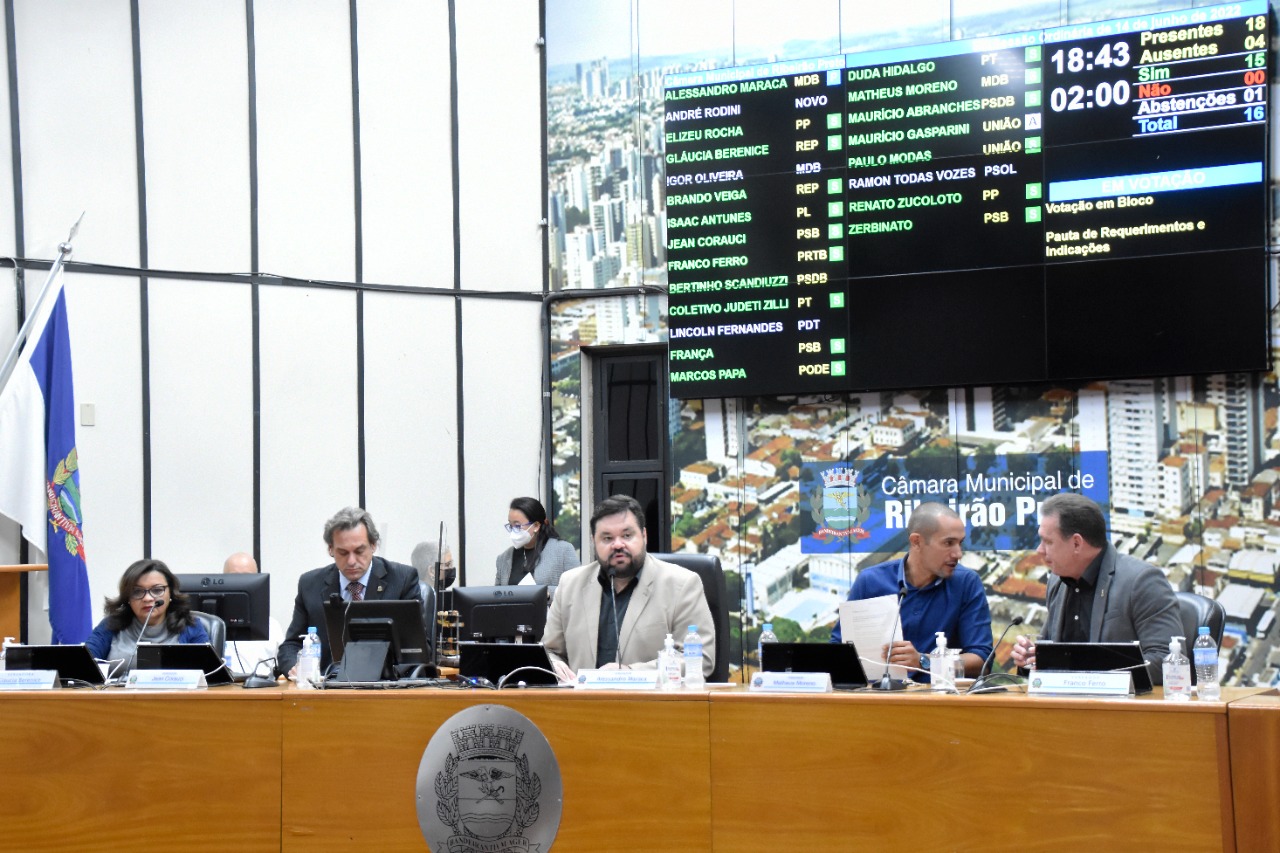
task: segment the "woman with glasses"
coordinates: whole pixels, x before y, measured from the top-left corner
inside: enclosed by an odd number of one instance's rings
[[[497,557],[497,570],[495,584],[500,585],[515,585],[531,575],[533,583],[553,586],[558,584],[561,573],[580,564],[577,551],[570,543],[560,538],[547,518],[546,510],[537,499],[530,497],[519,497],[511,501],[508,514],[508,523],[503,527],[510,536],[512,545]]]
[[[104,609],[105,618],[96,626],[86,644],[95,658],[116,663],[110,675],[121,674],[135,667],[138,642],[173,644],[178,643],[202,644],[211,642],[207,631],[192,613],[187,596],[180,593],[176,577],[163,562],[156,560],[139,560],[128,567],[120,579],[118,597],[107,599]]]

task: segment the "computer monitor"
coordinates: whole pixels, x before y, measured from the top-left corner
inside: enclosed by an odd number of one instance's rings
[[[6,667],[16,670],[56,670],[61,681],[74,684],[102,685],[106,678],[85,644],[74,645],[18,645],[9,647],[6,656]]]
[[[219,616],[227,625],[227,641],[269,641],[270,607],[270,575],[265,573],[250,574],[246,573],[220,574],[176,574],[179,590],[190,598],[191,609]]]
[[[1140,695],[1151,692],[1153,688],[1151,673],[1138,642],[1101,642],[1097,643],[1040,641],[1036,643],[1036,669],[1048,671],[1111,671],[1128,670],[1131,674],[1135,693]]]
[[[770,642],[761,645],[761,670],[765,672],[825,672],[831,675],[833,687],[837,689],[858,689],[866,686],[868,681],[856,650],[852,643],[814,643]]]
[[[210,644],[159,644],[142,642],[137,646],[136,669],[199,670],[205,675],[207,686],[225,685],[233,683],[233,677],[224,662]]]
[[[513,642],[520,633],[526,642],[540,642],[545,628],[548,603],[548,587],[544,585],[517,585],[513,586],[465,586],[454,589],[453,604],[459,615],[459,639],[463,641],[494,642]]]
[[[326,602],[324,606],[331,657],[335,663],[342,663],[339,678],[346,681],[373,681],[393,679],[404,674],[405,670],[434,665],[431,647],[424,625],[421,601],[390,599],[347,602],[339,600]]]
[[[544,646],[536,643],[490,643],[460,642],[459,674],[464,677],[483,678],[495,686],[500,686],[503,681],[521,683],[531,686],[556,686],[558,682],[553,665]]]

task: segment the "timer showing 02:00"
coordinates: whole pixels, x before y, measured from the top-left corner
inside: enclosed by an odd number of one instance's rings
[[[1092,88],[1076,85],[1065,88],[1059,87],[1051,90],[1049,102],[1051,110],[1058,112],[1126,104],[1130,99],[1130,84],[1126,81],[1121,80],[1112,82],[1101,82]]]

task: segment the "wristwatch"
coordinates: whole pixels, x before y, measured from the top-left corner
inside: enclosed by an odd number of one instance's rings
[[[919,664],[921,669],[926,670],[930,670],[930,659],[928,655],[924,654],[919,654]]]

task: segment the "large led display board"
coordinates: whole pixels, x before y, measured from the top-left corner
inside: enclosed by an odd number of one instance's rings
[[[1266,2],[1249,2],[940,44],[667,75],[664,110],[670,387],[674,397],[711,397],[1254,370],[1267,367],[1267,219],[1268,10]]]

